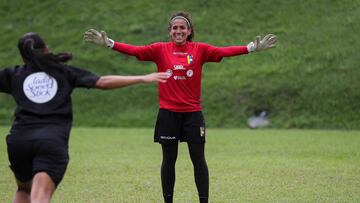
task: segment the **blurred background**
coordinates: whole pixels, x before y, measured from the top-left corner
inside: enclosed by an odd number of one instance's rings
[[[360,30],[360,0],[306,0],[302,1],[290,0],[229,0],[225,1],[215,0],[154,1],[144,0],[125,1],[105,0],[78,0],[18,0],[14,1],[0,0],[0,27],[1,31],[0,44],[0,68],[9,67],[23,63],[16,47],[18,39],[25,33],[32,31],[40,34],[54,52],[72,52],[75,58],[69,64],[87,69],[100,75],[110,74],[131,75],[150,73],[156,71],[155,64],[148,62],[140,62],[136,59],[83,41],[83,33],[90,28],[105,30],[111,38],[117,41],[138,45],[144,45],[160,41],[168,41],[167,26],[169,15],[182,9],[191,13],[195,27],[195,41],[204,42],[218,46],[245,45],[259,35],[263,36],[268,33],[275,33],[278,37],[277,48],[255,54],[226,58],[220,63],[209,63],[204,65],[202,88],[203,110],[208,127],[247,128],[247,119],[265,108],[270,123],[266,128],[346,129],[360,129],[360,63],[359,59],[360,45],[358,34]],[[76,89],[73,94],[74,112],[74,126],[132,127],[154,127],[158,108],[157,97],[157,84],[150,85],[138,85],[122,89],[106,91],[81,89]],[[12,121],[15,104],[9,95],[0,94],[0,125],[9,126]]]

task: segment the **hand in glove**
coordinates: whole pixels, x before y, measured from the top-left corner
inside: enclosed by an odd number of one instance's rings
[[[262,40],[260,36],[257,36],[254,42],[250,42],[247,46],[248,50],[248,52],[252,52],[264,50],[275,47],[276,45],[277,39],[276,35],[272,34],[267,34]]]
[[[105,46],[111,48],[113,48],[114,44],[114,40],[111,39],[107,37],[107,35],[105,31],[100,31],[100,32],[94,29],[90,29],[84,33],[84,40],[87,42],[91,42],[98,45]]]

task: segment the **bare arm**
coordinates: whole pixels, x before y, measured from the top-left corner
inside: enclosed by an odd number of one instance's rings
[[[142,83],[160,82],[165,83],[169,76],[168,74],[164,72],[159,72],[161,73],[152,73],[147,75],[131,76],[125,76],[113,75],[101,76],[99,80],[96,83],[96,88],[105,90],[107,89],[111,89],[120,88],[135,84]]]

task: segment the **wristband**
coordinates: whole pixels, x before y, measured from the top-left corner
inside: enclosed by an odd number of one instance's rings
[[[256,48],[255,44],[252,42],[251,42],[247,45],[247,49],[249,53],[254,52]]]
[[[106,46],[109,48],[113,48],[114,46],[114,42],[115,44],[114,40],[110,39],[111,38],[107,38]]]

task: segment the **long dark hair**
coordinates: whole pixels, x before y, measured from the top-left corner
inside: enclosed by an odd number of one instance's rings
[[[171,30],[172,22],[175,17],[180,16],[186,18],[189,24],[188,27],[189,28],[191,29],[191,33],[190,34],[187,38],[187,41],[192,41],[195,35],[195,30],[190,13],[184,11],[180,11],[180,12],[173,13],[170,18],[168,24],[168,31],[170,31]]]
[[[54,54],[49,51],[47,46],[42,38],[36,33],[32,32],[27,33],[20,38],[18,42],[18,47],[19,51],[25,62],[25,63],[29,63],[33,65],[43,71],[49,74],[56,72],[64,72],[64,65],[63,63],[68,61],[72,59],[71,53],[64,53]]]

